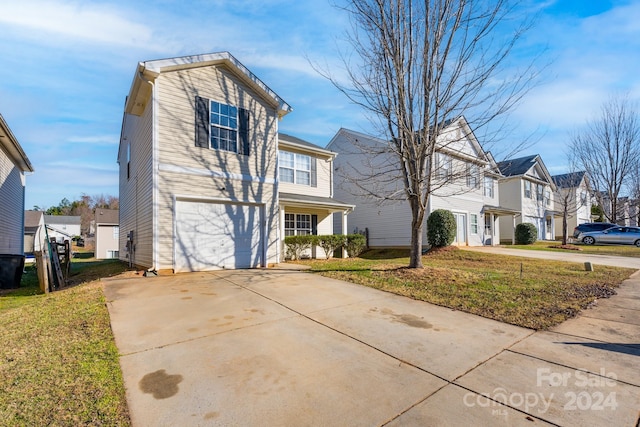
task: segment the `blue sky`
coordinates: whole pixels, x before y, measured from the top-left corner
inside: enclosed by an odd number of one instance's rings
[[[138,61],[228,50],[295,109],[281,121],[280,130],[324,147],[341,126],[367,133],[371,128],[363,113],[312,69],[309,60],[341,73],[338,49],[344,49],[343,35],[349,24],[346,15],[323,0],[233,0],[87,1],[79,0],[0,0],[0,110],[36,169],[27,179],[26,208],[56,206],[62,198],[77,199],[82,193],[118,195],[118,177],[116,160],[123,106]],[[570,133],[594,115],[611,94],[628,94],[632,100],[640,100],[640,0],[555,0],[531,1],[531,13],[541,13],[536,26],[527,34],[514,60],[514,67],[542,53],[541,62],[548,63],[540,81],[510,117],[516,129],[495,147],[496,157],[533,132],[535,144],[517,155],[540,154],[552,174],[565,172],[564,152]]]

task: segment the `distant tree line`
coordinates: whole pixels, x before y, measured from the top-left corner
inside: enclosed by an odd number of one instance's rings
[[[94,217],[94,213],[96,209],[119,209],[119,198],[116,196],[100,194],[91,196],[83,193],[78,200],[72,201],[64,197],[57,206],[45,208],[35,205],[32,210],[37,211],[43,211],[47,215],[77,216],[81,216],[81,231],[83,235],[88,235],[90,228],[90,224]]]

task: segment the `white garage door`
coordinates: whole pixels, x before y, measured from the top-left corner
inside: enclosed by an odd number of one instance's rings
[[[175,271],[180,272],[213,270],[227,268],[252,268],[260,266],[262,261],[261,216],[261,210],[258,206],[235,204],[177,201],[176,208]]]

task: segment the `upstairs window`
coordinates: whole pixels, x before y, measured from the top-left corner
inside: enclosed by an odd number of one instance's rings
[[[467,186],[471,188],[480,188],[480,182],[479,169],[478,165],[471,163],[467,165]]]
[[[551,194],[549,190],[547,190],[546,189],[544,198],[546,206],[550,206],[551,202]]]
[[[544,193],[544,186],[540,184],[537,184],[536,187],[537,196],[537,200],[542,201],[543,201]]]
[[[245,109],[224,103],[200,97],[196,97],[196,146],[198,147],[224,151],[247,155],[250,155],[249,126],[249,112]]]
[[[532,198],[531,187],[531,183],[532,182],[524,180],[524,192],[525,198]]]
[[[449,155],[441,153],[436,153],[436,168],[437,178],[442,179],[450,179],[452,175],[452,159]]]
[[[587,193],[584,191],[583,190],[580,194],[580,204],[584,206],[587,204]]]
[[[484,182],[484,196],[492,198],[494,197],[494,181],[492,177],[486,176],[485,175]]]
[[[279,178],[281,182],[295,183],[296,184],[316,187],[316,171],[315,169],[316,159],[308,155],[279,150]]]

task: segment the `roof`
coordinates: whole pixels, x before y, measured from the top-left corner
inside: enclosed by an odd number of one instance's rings
[[[558,188],[572,188],[580,186],[585,174],[584,170],[579,172],[575,172],[564,174],[552,176],[554,182]]]
[[[284,193],[280,192],[279,197],[280,201],[290,204],[308,205],[312,205],[339,211],[343,211],[345,210],[350,211],[354,209],[355,205],[347,204],[329,197],[321,197],[317,196],[288,193]]]
[[[53,224],[81,225],[81,216],[74,216],[52,215],[44,215],[45,224],[49,225]]]
[[[1,113],[0,115],[0,148],[4,149],[13,162],[21,171],[26,172],[26,171],[33,172],[34,170],[28,158],[7,124]]]
[[[226,65],[231,70],[264,98],[269,99],[277,105],[279,118],[292,111],[292,107],[281,98],[239,61],[228,52],[219,52],[215,53],[203,54],[139,62],[125,106],[125,111],[135,115],[141,114],[144,109],[145,101],[150,92],[148,81],[155,79],[160,73],[178,70],[222,65]]]
[[[498,167],[501,173],[505,176],[513,176],[524,175],[533,165],[536,161],[539,156],[538,154],[529,156],[515,159],[504,160],[504,161],[498,162]]]
[[[25,212],[24,226],[27,227],[38,227],[43,219],[43,216],[44,212],[40,211],[33,211],[28,210],[26,211]]]
[[[95,225],[104,224],[115,224],[115,225],[119,224],[119,210],[115,209],[95,209]]]
[[[278,133],[278,138],[279,142],[285,143],[287,145],[300,148],[317,152],[334,157],[338,154],[334,152],[321,147],[317,145],[293,136],[286,134],[282,133]]]

